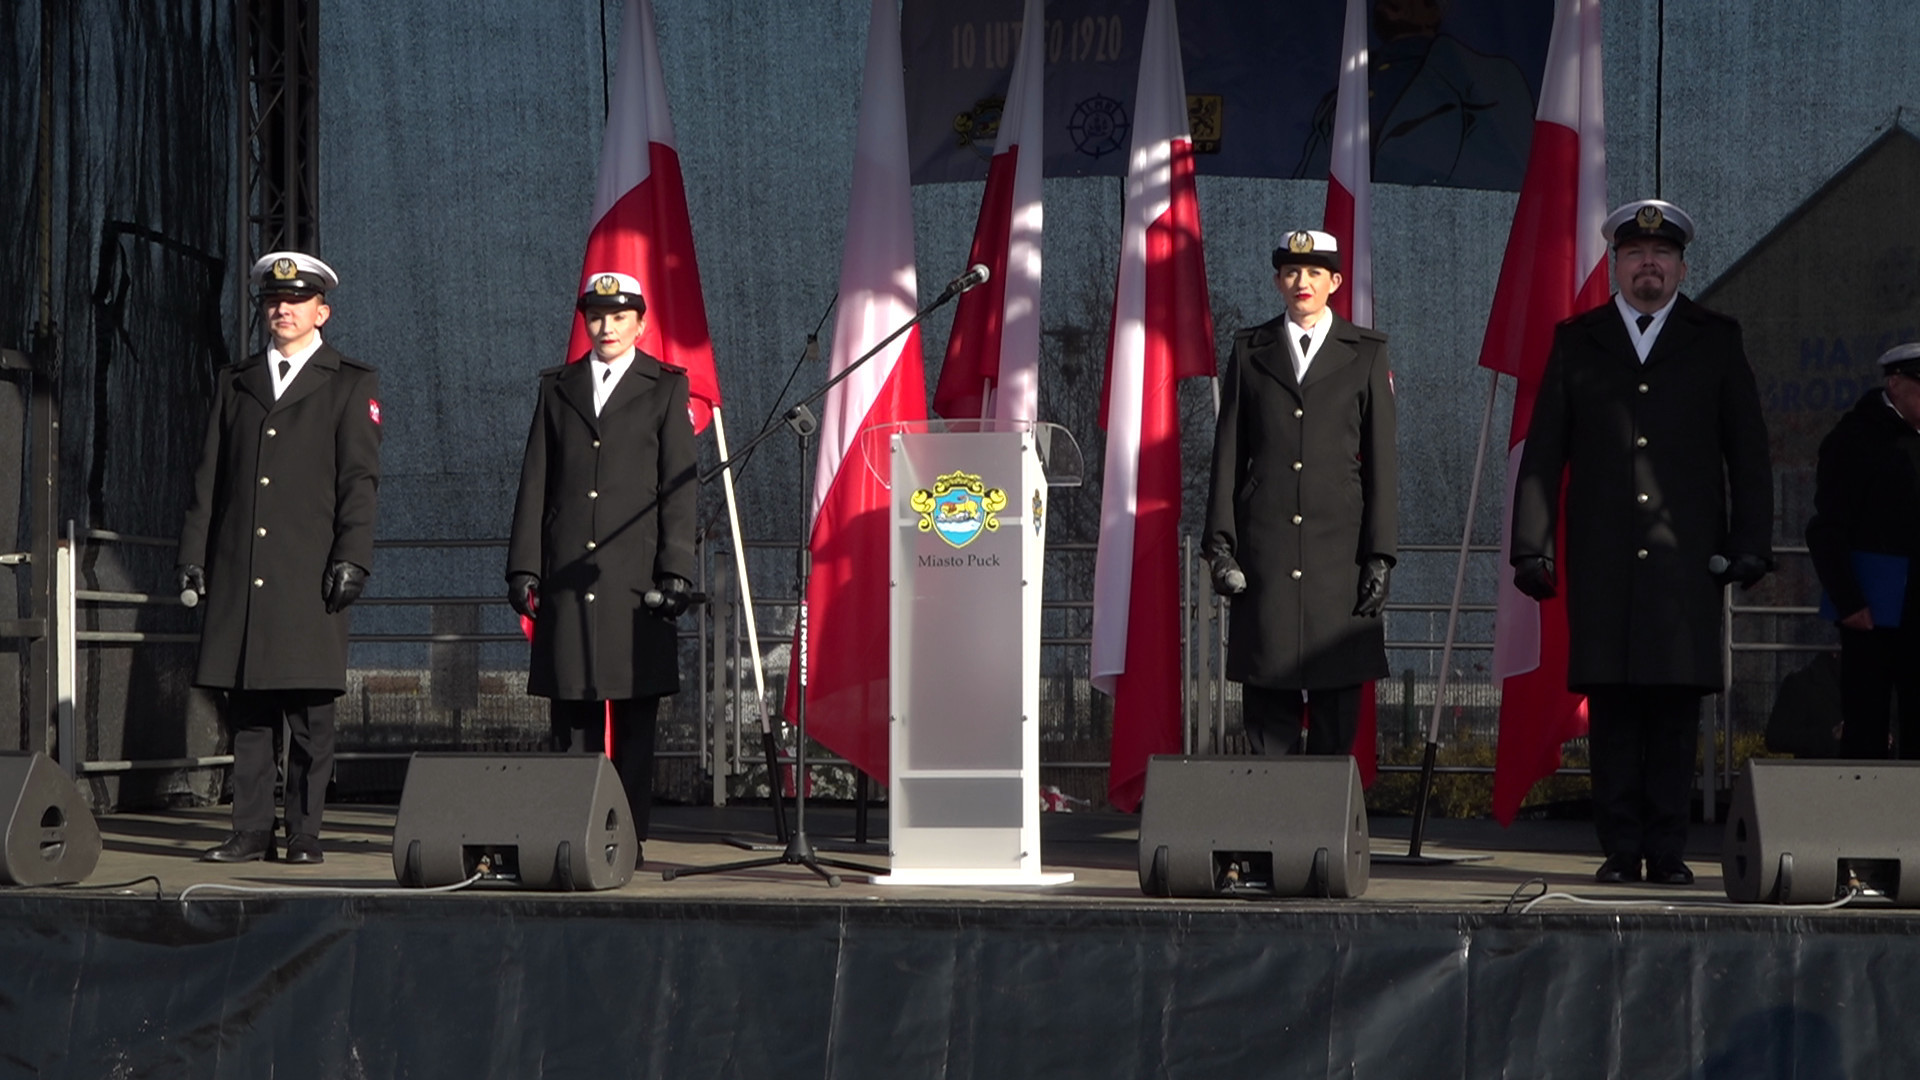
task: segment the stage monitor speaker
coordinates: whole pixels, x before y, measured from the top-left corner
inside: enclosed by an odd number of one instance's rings
[[[1357,769],[1351,757],[1160,756],[1149,759],[1139,833],[1139,879],[1143,893],[1159,896],[1348,897],[1362,895],[1368,883],[1370,849],[1366,813]]]
[[[460,883],[479,874],[482,881],[515,884],[526,888],[561,891],[614,889],[626,884],[634,873],[639,844],[622,785],[612,764],[603,755],[504,755],[461,753],[415,753],[411,759],[394,828],[392,859],[396,879],[404,886],[428,887]]]
[[[1722,853],[1723,883],[1730,901],[1826,904],[1858,886],[1873,891],[1903,906],[1920,906],[1920,836],[1913,824],[1920,819],[1920,762],[1750,759],[1735,790],[1726,825]],[[1907,862],[1914,862],[1914,874],[1904,873]]]
[[[0,821],[5,822],[4,845],[0,849],[0,883],[27,887],[79,883],[92,873],[102,852],[102,839],[97,823],[73,781],[43,753],[0,752]]]

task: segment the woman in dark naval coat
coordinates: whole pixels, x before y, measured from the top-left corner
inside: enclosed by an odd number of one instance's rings
[[[1226,677],[1243,683],[1247,735],[1256,752],[1287,753],[1300,733],[1303,699],[1311,706],[1306,745],[1308,753],[1347,754],[1357,729],[1360,684],[1388,675],[1381,614],[1397,549],[1395,414],[1385,334],[1352,324],[1328,308],[1328,298],[1343,283],[1333,236],[1301,230],[1273,254],[1276,284],[1287,304],[1287,314],[1235,335],[1217,422],[1206,537],[1216,590],[1231,597]]]
[[[612,704],[613,759],[626,790],[638,838],[645,840],[651,794],[654,729],[660,699],[679,690],[677,616],[687,607],[695,565],[693,538],[697,499],[694,438],[688,414],[689,384],[684,372],[636,349],[646,312],[637,281],[625,274],[599,274],[579,301],[594,347],[588,358],[541,372],[537,405],[527,443],[511,533],[507,570],[510,603],[534,624],[528,693],[550,698],[553,745],[561,751],[603,751],[606,704]]]

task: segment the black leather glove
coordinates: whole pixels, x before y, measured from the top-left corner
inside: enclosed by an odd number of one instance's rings
[[[536,575],[524,572],[517,572],[508,575],[508,602],[516,613],[523,617],[534,618],[538,605],[538,590],[539,580]]]
[[[670,620],[677,619],[689,606],[691,599],[689,582],[673,574],[662,574],[656,579],[655,590],[647,595],[646,601],[655,614],[664,619]],[[658,604],[653,602],[656,593],[659,598]]]
[[[205,571],[199,564],[183,563],[175,568],[176,584],[179,591],[183,593],[191,591],[202,596],[206,593]]]
[[[1389,595],[1392,560],[1382,555],[1371,555],[1364,563],[1359,583],[1357,600],[1354,615],[1366,617],[1378,617],[1382,612]]]
[[[1723,570],[1713,575],[1717,583],[1722,586],[1737,583],[1744,589],[1751,589],[1771,568],[1769,562],[1761,557],[1749,554],[1742,554],[1734,557]]]
[[[1515,588],[1536,601],[1544,601],[1552,598],[1557,594],[1554,561],[1543,556],[1525,556],[1513,560]]]
[[[1215,555],[1210,562],[1212,587],[1217,594],[1230,597],[1244,592],[1247,587],[1246,576],[1231,555]]]
[[[329,565],[323,581],[323,595],[325,599],[327,613],[334,614],[343,610],[355,601],[362,593],[368,574],[365,569],[346,561],[335,561]]]

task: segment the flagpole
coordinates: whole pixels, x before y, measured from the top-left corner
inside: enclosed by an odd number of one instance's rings
[[[1498,372],[1490,370],[1489,388],[1478,440],[1461,539],[1457,554],[1456,575],[1449,609],[1433,703],[1427,729],[1420,782],[1416,798],[1408,851],[1404,856],[1376,853],[1371,857],[1374,862],[1427,865],[1442,865],[1465,861],[1482,861],[1490,859],[1491,855],[1434,855],[1422,853],[1427,811],[1435,776],[1439,729],[1462,599],[1474,520],[1487,450],[1491,421],[1497,398]]]
[[[744,607],[756,693],[763,711],[763,717],[769,715],[760,649],[739,515],[736,499],[732,470],[722,472],[723,489],[728,512],[741,600]],[[723,461],[730,456],[724,425],[722,409],[716,407],[712,411],[718,454]]]
[[[746,623],[756,697],[760,710],[760,726],[764,751],[767,757],[778,835],[784,843],[787,831],[785,815],[779,796],[778,756],[770,706],[766,690],[754,607],[732,471],[728,469],[721,474],[727,508],[742,608]],[[730,457],[721,407],[714,407],[712,417],[719,457],[723,462]]]

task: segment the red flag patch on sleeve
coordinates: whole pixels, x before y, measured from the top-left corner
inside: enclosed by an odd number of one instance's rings
[[[370,398],[368,401],[368,410],[371,421],[377,425],[381,424],[381,410],[380,403],[375,399]]]

